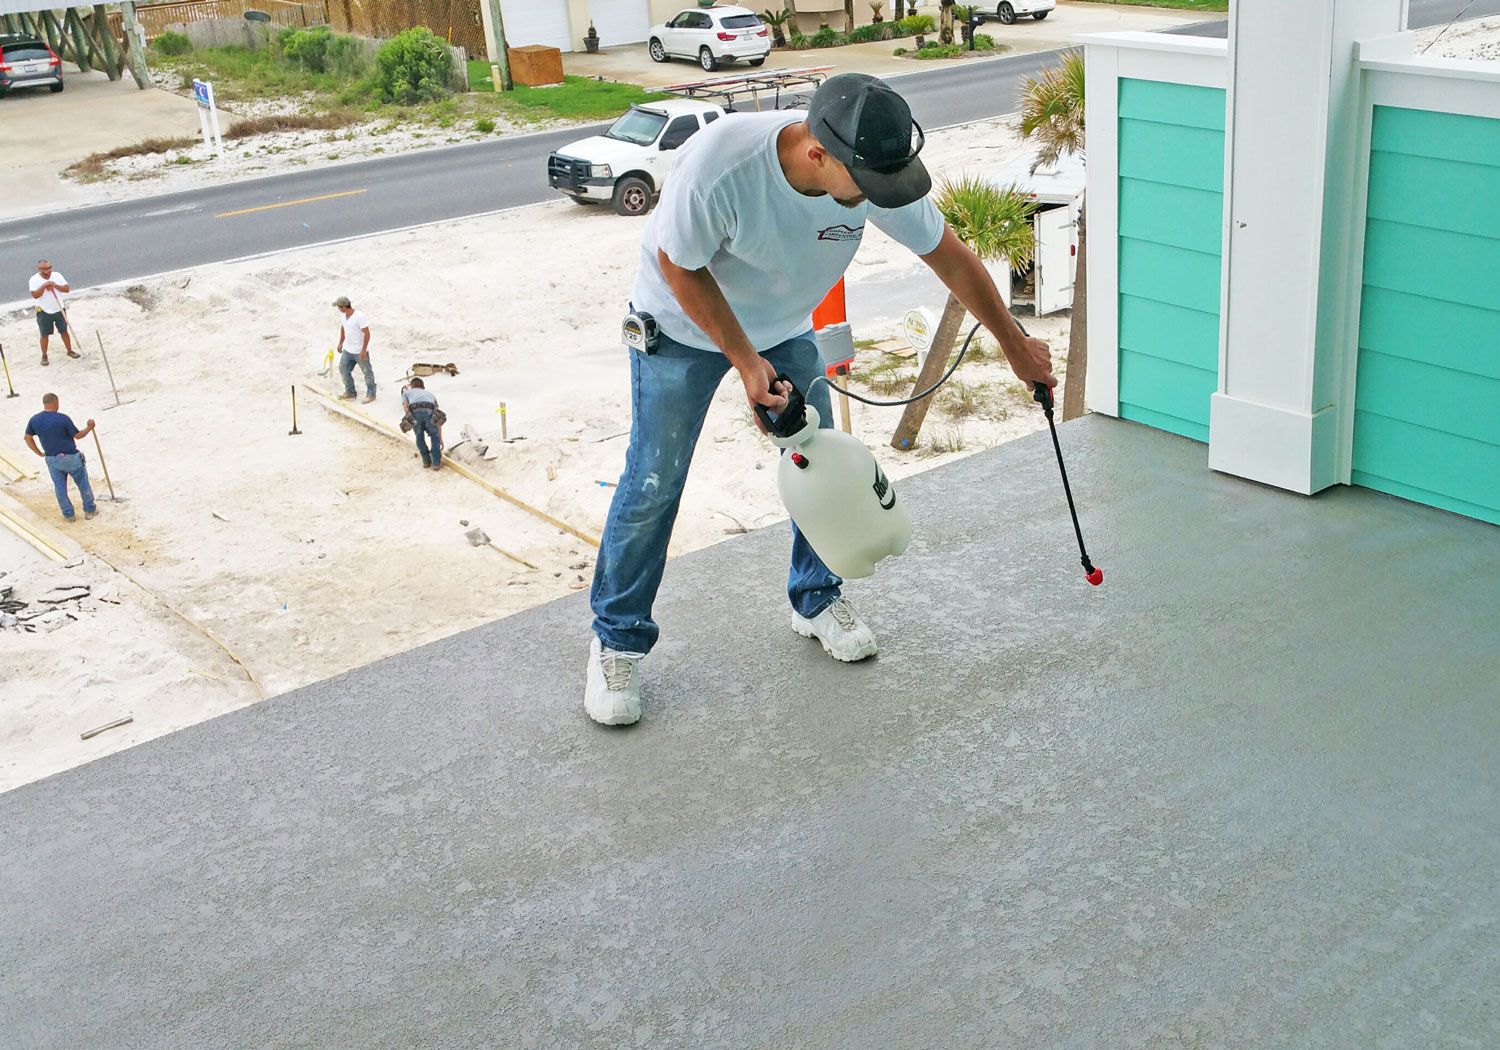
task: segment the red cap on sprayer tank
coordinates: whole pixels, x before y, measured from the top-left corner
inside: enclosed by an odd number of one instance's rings
[[[1086,578],[1087,582],[1094,586],[1098,586],[1102,584],[1104,578],[1103,569],[1096,567],[1086,574]]]

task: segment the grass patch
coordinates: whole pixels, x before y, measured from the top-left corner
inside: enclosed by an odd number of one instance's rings
[[[984,386],[966,382],[955,377],[949,380],[940,390],[936,396],[936,407],[949,418],[956,420],[970,418],[977,415],[988,406],[988,392]]]
[[[968,448],[961,427],[953,426],[932,432],[924,441],[919,438],[918,455],[925,458],[961,452]]]
[[[193,78],[212,80],[216,97],[225,102],[246,101],[302,94],[314,96],[313,102],[328,104],[353,92],[357,82],[356,77],[326,72],[315,72],[295,64],[277,60],[271,48],[218,47],[196,50],[180,58],[161,62],[181,75],[184,90],[189,89]]]
[[[1138,6],[1158,7],[1211,13],[1215,12],[1224,13],[1228,11],[1230,0],[1083,0],[1083,2],[1106,4],[1127,4]]]
[[[567,76],[563,84],[550,87],[530,87],[518,84],[512,92],[494,94],[487,61],[471,59],[469,63],[471,92],[486,92],[502,109],[527,122],[546,119],[602,120],[617,117],[632,105],[669,98],[666,94],[648,91],[637,85],[597,80],[585,77]]]
[[[268,133],[301,130],[339,130],[357,122],[361,119],[360,114],[345,108],[321,113],[277,115],[237,120],[223,136],[228,140],[237,140]]]
[[[65,169],[64,174],[85,181],[103,176],[106,162],[129,157],[167,153],[173,150],[188,149],[198,144],[199,139],[192,137],[159,137],[145,140],[141,142],[89,155]]]

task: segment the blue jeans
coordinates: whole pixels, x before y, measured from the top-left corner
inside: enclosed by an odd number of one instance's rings
[[[605,647],[626,652],[649,653],[660,631],[650,614],[666,565],[668,546],[692,455],[713,395],[731,364],[721,353],[685,346],[662,334],[658,353],[651,355],[630,351],[633,421],[625,467],[611,504],[595,569],[591,595],[594,631]],[[806,618],[816,616],[838,597],[842,580],[827,568],[794,525],[788,596],[795,611]],[[811,331],[761,353],[779,372],[787,374],[805,394],[814,379],[823,374],[823,362]],[[808,397],[826,429],[832,425],[829,391],[822,383]],[[769,461],[776,453],[768,441],[763,453]]]
[[[415,439],[424,467],[441,463],[442,442],[440,429],[434,421],[433,413],[429,411],[413,410],[410,414],[414,424]]]
[[[340,353],[339,370],[344,383],[346,395],[352,397],[357,393],[353,379],[353,371],[357,363],[361,367],[368,395],[373,397],[376,392],[376,388],[372,365],[368,355],[362,360],[359,354],[345,351]]]
[[[67,480],[71,476],[79,491],[85,513],[93,513],[96,508],[95,499],[88,476],[83,453],[66,453],[45,458],[54,488],[57,501],[64,518],[71,520],[76,512],[68,495]]]

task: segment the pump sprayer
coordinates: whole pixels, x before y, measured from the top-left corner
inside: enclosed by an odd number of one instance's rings
[[[837,430],[820,429],[820,416],[784,374],[776,377],[789,388],[787,409],[774,416],[761,405],[755,409],[775,444],[783,450],[778,471],[778,490],[790,515],[818,555],[833,572],[846,579],[869,577],[880,559],[905,552],[913,529],[911,515],[869,450],[853,436]]]
[[[912,535],[911,515],[869,450],[851,435],[835,430],[820,430],[820,416],[784,373],[776,378],[789,389],[787,408],[775,416],[762,406],[756,406],[757,414],[783,455],[778,470],[778,489],[790,516],[831,571],[845,578],[862,578],[873,574],[875,564],[884,557],[904,553]],[[1032,396],[1043,408],[1051,435],[1087,582],[1095,587],[1103,583],[1103,570],[1093,565],[1084,543],[1055,425],[1052,389],[1038,382]],[[821,375],[816,380],[853,399],[874,407],[899,407],[929,396],[953,375],[981,326],[976,324],[969,332],[951,366],[931,387],[904,400],[876,401],[847,390]]]

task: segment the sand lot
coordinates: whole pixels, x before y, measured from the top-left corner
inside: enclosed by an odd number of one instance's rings
[[[60,583],[85,582],[114,601],[85,600],[54,630],[0,629],[0,790],[257,700],[260,692],[224,649],[231,650],[270,696],[569,593],[591,578],[593,548],[452,472],[420,471],[414,447],[337,416],[303,393],[299,436],[288,436],[292,384],[332,390],[336,379],[319,375],[338,330],[332,298],[348,294],[371,321],[380,398],[368,411],[392,424],[400,418],[399,387],[411,362],[456,363],[461,374],[428,379],[449,417],[445,436],[454,443],[466,425],[491,444],[489,460],[460,444],[457,455],[492,483],[587,534],[600,533],[623,459],[629,422],[628,359],[617,338],[644,222],[563,201],[167,276],[123,290],[78,294],[69,309],[88,356],[38,367],[30,316],[9,314],[0,329],[23,398],[0,401],[0,443],[20,459],[19,435],[45,388],[55,390],[79,424],[94,417],[120,503],[102,502],[98,519],[63,526],[45,478],[9,484],[2,491],[82,545],[87,554],[72,570],[48,563],[23,548],[2,547],[5,586],[27,601]],[[721,388],[700,443],[673,547],[674,555],[784,520],[774,481],[775,453],[751,424],[733,373]],[[961,367],[952,397],[933,408],[919,453],[898,454],[886,446],[899,412],[853,406],[854,429],[897,478],[1031,431],[1044,421],[991,351],[985,360]],[[916,259],[872,228],[849,275],[851,320],[857,339],[889,340],[910,307],[942,308],[942,291]],[[997,168],[1022,150],[1008,125],[992,122],[933,135],[926,155],[936,173]],[[1026,321],[1062,355],[1068,319],[1064,315]],[[856,367],[895,366],[883,379],[911,375],[912,366],[866,347]],[[474,525],[536,570],[464,539]],[[135,722],[84,743],[78,733],[127,713]],[[97,332],[126,403],[114,408]],[[498,442],[502,400],[513,443]],[[96,491],[108,495],[96,462],[90,463]],[[580,670],[588,627],[579,622]]]

